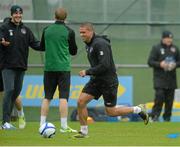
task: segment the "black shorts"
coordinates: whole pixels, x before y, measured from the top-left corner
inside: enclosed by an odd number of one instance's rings
[[[3,85],[2,72],[0,69],[0,92],[2,92],[4,90]]]
[[[102,81],[104,82],[97,80],[93,80],[91,79],[85,86],[82,91],[84,93],[90,94],[91,95],[95,97],[94,99],[98,100],[102,94],[104,101],[104,105],[107,107],[114,107],[116,105],[117,99],[117,94],[118,86],[119,82],[118,84],[118,79],[113,80],[115,81],[107,82]]]
[[[49,99],[53,99],[53,96],[58,85],[59,94],[59,98],[63,98],[68,100],[69,96],[70,86],[70,71],[57,71],[53,72],[45,71],[44,74],[44,84],[45,98]]]

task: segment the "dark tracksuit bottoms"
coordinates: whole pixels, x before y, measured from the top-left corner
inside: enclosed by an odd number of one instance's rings
[[[25,73],[26,72],[21,70],[15,69],[3,69],[2,72],[3,81],[4,85],[4,89],[3,106],[3,122],[1,123],[10,122],[10,118],[13,107],[16,99],[19,95],[21,91],[23,82],[23,78]]]
[[[164,101],[165,103],[165,111],[163,115],[163,119],[166,121],[170,121],[170,120],[172,109],[174,98],[174,93],[175,89],[170,89],[156,88],[155,91],[155,96],[154,105],[152,109],[152,113],[151,114],[153,118],[156,117],[158,118],[160,115],[162,108]]]

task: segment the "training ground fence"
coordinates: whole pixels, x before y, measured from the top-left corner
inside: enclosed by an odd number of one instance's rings
[[[152,22],[134,21],[135,22],[129,21],[125,21],[121,22],[92,22],[95,28],[97,34],[103,35],[107,35],[111,42],[115,63],[117,68],[147,68],[147,61],[148,55],[153,44],[160,42],[161,36],[162,31],[169,30],[173,32],[174,36],[175,44],[180,38],[180,22],[166,22],[156,21]],[[66,24],[72,28],[73,28],[76,34],[76,39],[78,46],[78,53],[76,57],[72,57],[72,67],[77,68],[89,67],[88,61],[87,61],[85,48],[83,43],[80,38],[79,31],[79,27],[82,22],[67,21]],[[23,20],[24,23],[32,30],[36,37],[40,40],[42,35],[43,29],[54,22],[53,20]],[[35,67],[33,68],[43,67],[44,61],[44,53],[37,53],[30,51],[29,63],[29,67]],[[34,60],[34,58],[35,57],[38,59]],[[3,20],[0,20],[1,24]]]
[[[16,4],[20,5],[23,9],[23,22],[31,29],[38,39],[40,39],[44,28],[53,23],[54,23],[54,11],[59,7],[63,7],[67,9],[68,13],[67,21],[67,25],[75,30],[77,43],[78,47],[78,54],[74,57],[72,57],[72,66],[75,68],[84,67],[88,67],[89,64],[86,57],[86,52],[84,48],[84,45],[80,38],[79,31],[79,26],[83,21],[88,21],[93,23],[97,34],[107,35],[111,41],[114,59],[117,68],[121,67],[124,68],[147,68],[147,61],[148,55],[152,46],[160,41],[162,31],[166,30],[170,30],[174,35],[174,39],[177,46],[179,44],[178,40],[180,39],[180,0],[128,0],[78,0],[37,0],[1,0],[0,9],[1,16],[0,17],[1,21],[6,17],[10,15],[10,9],[11,5]],[[44,54],[40,53],[34,52],[30,50],[29,61],[29,67],[43,67],[44,59]]]

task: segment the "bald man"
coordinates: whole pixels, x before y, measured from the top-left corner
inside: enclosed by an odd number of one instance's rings
[[[60,115],[59,113],[61,127],[60,131],[61,133],[65,133],[78,132],[67,125],[68,107],[68,103],[70,87],[70,76],[71,64],[71,60],[70,56],[72,55],[76,55],[77,51],[77,47],[75,39],[75,34],[73,30],[67,26],[66,26],[65,22],[64,22],[67,16],[67,11],[63,8],[58,8],[55,12],[55,19],[56,19],[55,23],[51,25],[44,29],[41,41],[41,47],[45,52],[45,58],[44,79],[44,85],[45,97],[43,100],[41,108],[40,126],[46,122],[47,114],[48,116],[49,106],[55,92],[57,86],[58,86],[60,103],[59,104],[59,109]]]

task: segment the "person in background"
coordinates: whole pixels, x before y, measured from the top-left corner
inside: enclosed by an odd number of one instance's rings
[[[34,49],[37,50],[41,50],[40,47],[40,41],[37,40],[30,29],[22,23],[23,9],[19,6],[14,4],[11,8],[11,21],[8,22],[3,24],[0,28],[0,40],[4,53],[4,60],[2,72],[3,83],[4,85],[3,110],[2,129],[15,129],[15,128],[10,122],[10,118],[13,106],[22,89],[23,79],[26,69],[27,71],[27,66],[29,50],[29,46]],[[25,124],[24,116],[21,112],[20,117],[23,119],[22,128],[24,128]]]
[[[17,110],[18,117],[19,127],[20,128],[22,129],[25,128],[26,124],[25,119],[23,108],[23,106],[20,98],[18,96],[15,101],[15,108],[17,108],[13,110],[15,111]],[[4,52],[3,47],[0,43],[0,92],[2,93],[4,89],[3,86],[2,72],[4,61],[5,60],[4,57]],[[10,22],[11,21],[11,17],[6,17],[5,19],[4,17],[3,23],[5,24]]]
[[[163,106],[163,103],[165,103],[163,118],[164,121],[169,121],[171,120],[171,116],[175,90],[177,87],[176,68],[180,66],[180,55],[178,47],[173,44],[173,36],[172,32],[168,31],[163,31],[162,36],[161,42],[156,45],[153,46],[148,59],[148,65],[153,68],[153,79],[155,94],[154,104],[150,115],[151,121],[159,121],[159,117]]]
[[[144,124],[147,125],[148,123],[149,118],[147,113],[143,104],[137,105],[139,106],[129,107],[118,107],[116,106],[117,98],[118,80],[116,72],[115,65],[113,59],[111,46],[110,41],[106,37],[95,34],[94,28],[92,24],[88,22],[84,22],[86,23],[81,24],[79,29],[80,35],[82,39],[86,45],[87,56],[91,66],[89,69],[80,71],[79,74],[81,77],[90,76],[90,80],[89,81],[84,87],[81,94],[80,95],[78,101],[78,113],[80,124],[80,132],[73,136],[75,138],[87,138],[88,136],[88,131],[87,120],[88,114],[87,109],[87,105],[90,101],[94,99],[98,100],[102,94],[104,101],[105,109],[106,113],[110,116],[118,116],[133,113],[139,114],[142,119],[144,120]]]
[[[70,56],[72,55],[76,55],[77,51],[77,46],[75,40],[75,35],[74,31],[65,24],[65,20],[67,16],[67,12],[66,9],[62,8],[58,8],[55,12],[55,19],[56,19],[55,23],[51,25],[44,29],[42,36],[41,42],[41,46],[45,51],[45,59],[44,84],[45,98],[43,99],[41,109],[40,126],[46,122],[47,117],[49,110],[49,106],[55,92],[57,86],[58,86],[60,103],[59,102],[59,107],[60,119],[61,127],[60,132],[63,133],[73,132],[77,132],[77,131],[69,127],[67,123],[68,109],[68,103],[70,87],[70,78],[71,64],[71,60]]]

